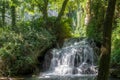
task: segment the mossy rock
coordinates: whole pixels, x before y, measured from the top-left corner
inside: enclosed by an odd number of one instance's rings
[[[118,78],[120,78],[120,68],[116,68],[114,69],[110,69],[110,73],[111,77]]]

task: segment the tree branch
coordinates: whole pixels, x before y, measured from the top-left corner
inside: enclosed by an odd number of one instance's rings
[[[67,4],[69,0],[64,0],[63,5],[62,3],[62,8],[61,9],[55,22],[55,23],[60,21],[62,16],[64,15],[64,12]]]

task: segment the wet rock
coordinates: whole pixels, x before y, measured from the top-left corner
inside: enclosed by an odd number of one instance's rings
[[[0,77],[0,80],[26,80],[23,78],[14,78],[4,77]]]
[[[74,68],[73,70],[73,74],[77,74],[78,72],[77,68]]]
[[[78,42],[84,39],[85,39],[85,37],[81,37],[79,38],[70,38],[65,40],[63,44],[63,47],[70,46],[70,45],[76,43],[74,42]]]
[[[43,71],[45,71],[49,69],[50,68],[51,60],[53,56],[52,53],[52,49],[51,49],[48,51],[47,52],[45,55],[43,65]]]
[[[110,72],[110,76],[114,78],[120,78],[120,64],[112,63],[111,65]]]
[[[111,77],[118,78],[120,78],[120,68],[118,69],[110,69],[110,71]]]
[[[94,48],[96,47],[96,46],[93,39],[83,38],[71,38],[64,42],[64,46],[62,48],[58,49],[49,50],[46,54],[45,57],[45,61],[43,66],[44,70],[49,72],[50,73],[62,75],[60,74],[96,74],[95,69],[92,69],[92,65],[93,66],[97,65],[93,62],[95,61],[96,63],[97,61],[98,60],[94,60],[94,57],[97,59],[99,59],[95,57],[97,56],[94,56]]]

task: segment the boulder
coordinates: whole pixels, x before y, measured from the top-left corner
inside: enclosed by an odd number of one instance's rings
[[[44,58],[43,67],[43,71],[47,71],[50,67],[52,57],[53,57],[52,53],[52,49],[51,49],[47,51]]]

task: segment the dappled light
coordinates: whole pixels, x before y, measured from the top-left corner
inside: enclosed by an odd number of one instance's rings
[[[0,0],[0,80],[58,80],[110,80],[114,80],[120,79],[120,21],[120,0]]]

